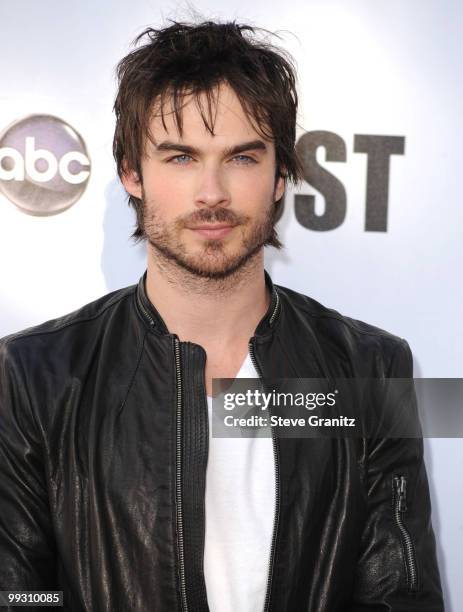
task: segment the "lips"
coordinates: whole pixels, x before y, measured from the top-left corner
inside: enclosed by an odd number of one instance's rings
[[[188,228],[189,229],[205,237],[214,239],[221,238],[225,236],[232,231],[235,226],[233,225],[216,223],[218,224],[203,224]]]
[[[227,227],[233,227],[233,225],[224,223],[221,224],[217,223],[215,224],[203,224],[191,227],[190,229],[203,229],[207,230],[214,229],[221,229]]]

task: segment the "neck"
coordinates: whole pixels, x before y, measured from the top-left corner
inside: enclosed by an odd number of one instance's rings
[[[148,259],[146,289],[148,297],[163,319],[169,331],[178,335],[180,340],[193,342],[205,347],[213,347],[219,350],[236,346],[248,341],[253,335],[258,324],[268,309],[271,297],[265,284],[263,248],[243,266],[225,279],[208,279],[197,276],[181,268],[175,263],[162,259],[148,247]]]

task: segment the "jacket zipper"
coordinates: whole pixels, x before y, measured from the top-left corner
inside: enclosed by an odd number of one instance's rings
[[[275,552],[280,512],[280,469],[279,456],[276,436],[273,428],[271,428],[273,450],[275,470],[275,511],[273,528],[267,578],[266,593],[263,612],[269,612],[271,589],[275,557]],[[262,381],[262,373],[255,357],[254,350],[253,339],[251,338],[248,344],[249,352],[252,363]],[[279,304],[279,297],[277,292],[275,307],[269,320],[271,326],[278,312]]]
[[[417,570],[415,554],[412,538],[403,521],[403,516],[407,509],[407,479],[403,476],[395,476],[393,479],[393,496],[394,518],[400,532],[405,556],[405,561],[407,576],[407,584],[410,591],[416,590],[417,586]]]
[[[181,608],[183,612],[188,612],[188,607],[186,589],[183,526],[183,513],[182,498],[183,494],[182,483],[182,386],[182,380],[180,358],[180,343],[178,337],[174,335],[175,366],[176,370],[177,400],[176,423],[176,520],[178,551],[179,571],[181,602]]]
[[[176,482],[175,488],[176,498],[176,521],[178,552],[179,574],[181,601],[181,608],[183,612],[188,612],[188,606],[186,592],[185,567],[184,550],[183,517],[182,494],[183,494],[182,485],[182,395],[182,381],[180,357],[180,344],[178,336],[174,335],[174,345],[177,395],[176,412]],[[154,321],[137,296],[138,305],[153,328]]]

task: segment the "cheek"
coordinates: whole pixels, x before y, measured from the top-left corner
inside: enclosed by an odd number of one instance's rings
[[[157,181],[152,181],[144,184],[146,203],[147,208],[155,207],[157,214],[161,216],[167,222],[185,213],[185,209],[188,208],[187,203],[189,202],[187,189],[177,182],[176,184],[172,184],[167,180]]]
[[[263,209],[267,209],[273,202],[274,181],[266,178],[257,178],[254,176],[246,180],[236,181],[232,189],[232,200],[238,206],[251,214],[256,213]]]

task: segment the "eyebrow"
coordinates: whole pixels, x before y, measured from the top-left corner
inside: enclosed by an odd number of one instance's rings
[[[258,150],[267,151],[267,146],[263,140],[255,140],[241,143],[228,148],[223,151],[225,157],[237,155],[245,151]],[[176,151],[191,155],[200,155],[200,150],[195,147],[189,145],[168,141],[164,141],[154,146],[157,152]]]

